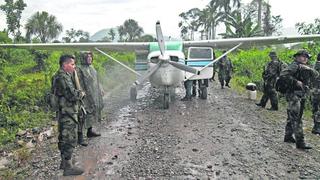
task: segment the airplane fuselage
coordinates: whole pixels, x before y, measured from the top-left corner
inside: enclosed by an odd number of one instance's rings
[[[168,63],[164,62],[162,62],[158,70],[151,75],[149,79],[149,80],[153,87],[159,88],[162,87],[176,87],[181,86],[182,83],[185,77],[185,71],[176,68]],[[170,56],[170,61],[175,61],[179,63],[183,64],[185,63],[184,58],[185,60],[185,57],[183,53],[179,51],[166,51],[166,52],[169,58]],[[151,52],[148,56],[148,64],[149,68],[156,66],[159,61],[157,59],[160,55],[160,51],[154,51],[156,52]]]

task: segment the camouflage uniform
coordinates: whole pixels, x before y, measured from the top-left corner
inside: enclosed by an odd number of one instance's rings
[[[287,123],[285,129],[285,135],[284,142],[296,142],[297,148],[304,149],[308,149],[312,148],[306,145],[304,139],[302,117],[306,98],[307,88],[310,84],[311,78],[318,76],[318,73],[313,69],[307,66],[296,61],[291,64],[280,73],[280,77],[283,78],[292,85],[290,90],[287,91],[286,95],[286,99],[288,104],[287,111]],[[309,58],[309,55],[304,51],[300,51],[294,55],[296,56],[294,57],[302,55]],[[303,87],[298,86],[297,83],[299,81],[303,83]],[[295,139],[291,136],[294,134],[295,135]]]
[[[216,65],[219,71],[218,73],[218,77],[221,85],[221,88],[224,88],[224,84],[225,85],[229,87],[229,83],[231,79],[233,68],[232,62],[225,56],[218,61]]]
[[[84,99],[84,103],[87,114],[85,117],[84,126],[84,127],[89,130],[87,132],[87,136],[90,137],[100,136],[100,134],[93,132],[92,128],[94,122],[101,121],[101,112],[103,108],[102,90],[99,81],[98,77],[97,72],[94,67],[86,62],[86,57],[87,59],[88,54],[93,54],[90,52],[81,52],[80,55],[79,59],[81,64],[78,66],[80,82],[81,86],[85,92],[86,93],[86,97]],[[83,130],[79,130],[80,133]]]
[[[54,78],[56,79],[55,84],[56,93],[59,98],[59,116],[58,125],[59,133],[58,140],[59,138],[58,147],[65,159],[70,160],[72,155],[73,150],[76,146],[77,138],[78,114],[79,102],[81,96],[79,91],[75,89],[74,81],[71,74],[68,73],[61,69],[56,73]]]
[[[316,134],[320,134],[320,113],[319,109],[320,101],[320,77],[318,77],[314,79],[313,84],[313,88],[311,96],[312,111],[313,113],[314,126],[312,130],[312,133]],[[320,72],[320,54],[319,52],[316,64],[314,65],[314,69],[318,72]]]
[[[265,68],[263,74],[262,74],[264,82],[264,86],[263,93],[264,93],[260,101],[261,102],[256,105],[260,106],[264,108],[265,107],[268,100],[270,99],[271,105],[272,106],[270,110],[278,110],[278,100],[277,93],[275,89],[275,85],[277,78],[278,78],[283,67],[283,63],[277,59],[276,53],[275,52],[271,52],[270,51],[269,56],[274,59],[266,64]]]

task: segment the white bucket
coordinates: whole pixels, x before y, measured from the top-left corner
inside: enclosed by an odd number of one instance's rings
[[[248,98],[251,100],[256,100],[257,95],[257,91],[256,90],[252,91],[251,90],[247,90]]]

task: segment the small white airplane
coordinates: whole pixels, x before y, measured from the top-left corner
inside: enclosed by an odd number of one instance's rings
[[[308,35],[287,37],[283,36],[273,37],[264,37],[242,38],[212,40],[169,42],[165,43],[161,29],[160,22],[156,22],[156,31],[158,43],[150,42],[139,42],[101,43],[48,43],[26,44],[0,44],[0,47],[15,48],[55,48],[53,49],[68,47],[68,48],[72,47],[81,50],[89,50],[94,49],[110,58],[137,75],[138,79],[134,83],[130,91],[130,99],[135,100],[137,96],[137,89],[140,89],[148,79],[153,87],[163,89],[164,91],[163,101],[165,109],[169,108],[170,98],[172,92],[176,87],[181,86],[182,82],[188,80],[198,80],[211,78],[213,69],[212,66],[215,62],[236,49],[240,46],[245,47],[259,46],[275,44],[281,44],[310,41],[320,41],[320,35]],[[145,70],[147,70],[143,75],[112,57],[103,51],[102,49],[121,51],[147,50],[149,51],[147,63],[145,65]],[[199,49],[203,48],[205,51],[209,51],[213,48],[232,48],[214,60],[212,55],[205,58],[196,58],[192,59],[189,54],[187,61],[183,52],[183,48],[195,48]]]

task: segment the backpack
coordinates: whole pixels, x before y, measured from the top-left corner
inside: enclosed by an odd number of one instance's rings
[[[50,108],[51,110],[55,112],[59,110],[59,98],[56,93],[56,80],[58,79],[56,75],[52,78],[51,90],[48,92],[47,93],[45,97],[45,100],[47,104]]]
[[[291,81],[282,76],[280,76],[277,80],[275,86],[276,91],[277,91],[283,94],[293,91],[293,87],[294,87],[293,81]]]

